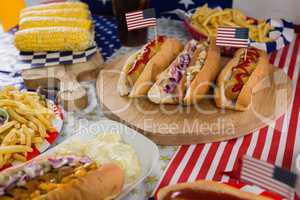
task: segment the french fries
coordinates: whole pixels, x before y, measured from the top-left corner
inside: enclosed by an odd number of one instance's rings
[[[240,10],[236,9],[225,9],[223,10],[219,8],[210,9],[206,4],[203,6],[198,8],[192,16],[191,21],[192,26],[198,30],[201,33],[207,36],[216,36],[218,26],[244,27],[249,28],[249,38],[257,42],[269,42],[274,39],[268,37],[268,33],[273,29],[266,21],[258,21],[258,24],[255,24],[253,19],[248,19]]]
[[[18,161],[22,162],[26,162],[26,157],[23,155],[15,153],[14,155],[13,153],[13,158]]]
[[[31,152],[34,145],[38,145],[44,141],[47,136],[48,138],[47,131],[55,130],[51,122],[54,117],[54,114],[52,110],[48,108],[48,103],[37,94],[29,92],[22,92],[11,86],[8,86],[0,91],[0,107],[8,111],[10,121],[0,126],[0,168],[16,160],[18,161],[25,162],[26,160],[27,153]]]
[[[43,140],[41,137],[35,137],[32,139],[32,143],[37,144],[41,143]]]
[[[18,122],[20,123],[27,124],[28,121],[23,117],[17,113],[11,108],[8,108],[7,110],[10,116]]]
[[[9,146],[1,146],[0,149],[0,154],[5,154],[9,156],[14,153],[15,153],[31,152],[33,148],[23,145],[11,145]]]
[[[13,127],[15,126],[13,125],[15,125],[19,122],[15,121],[11,121],[5,124],[0,127],[0,134]]]

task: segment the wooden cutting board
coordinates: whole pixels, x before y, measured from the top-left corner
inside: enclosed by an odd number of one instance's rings
[[[158,144],[165,145],[177,145],[199,143],[204,143],[227,140],[248,134],[259,128],[261,128],[268,124],[286,112],[291,102],[292,92],[292,82],[284,72],[274,67],[274,71],[264,81],[254,94],[253,103],[251,107],[248,111],[242,112],[227,110],[221,110],[216,108],[213,100],[204,100],[196,106],[158,105],[152,103],[146,99],[131,99],[127,97],[120,97],[117,91],[117,83],[119,76],[119,72],[125,60],[128,58],[128,54],[113,60],[107,64],[99,74],[97,81],[97,94],[105,115],[114,120],[121,122],[145,135]]]
[[[25,86],[29,89],[34,90],[41,86],[48,88],[58,88],[58,98],[59,102],[63,105],[64,109],[68,111],[76,111],[84,109],[88,104],[88,97],[87,92],[84,88],[79,82],[84,81],[96,80],[99,71],[103,65],[103,59],[101,54],[97,51],[87,62],[79,63],[68,65],[58,65],[51,67],[45,67],[28,69],[23,71],[22,76],[24,80]]]

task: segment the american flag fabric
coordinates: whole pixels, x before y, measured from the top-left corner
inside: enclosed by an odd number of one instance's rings
[[[241,159],[246,155],[256,158],[289,170],[293,169],[296,154],[300,152],[300,119],[299,115],[300,103],[300,78],[299,74],[300,68],[300,35],[298,34],[292,42],[281,50],[271,53],[269,59],[270,63],[287,73],[292,81],[294,87],[292,93],[293,99],[288,111],[283,115],[263,128],[254,131],[245,136],[226,141],[192,145],[183,145],[179,147],[165,170],[163,175],[156,186],[155,193],[161,188],[168,185],[184,182],[188,182],[203,179],[233,183],[237,180],[224,174],[224,172],[237,171],[241,166]]]
[[[137,29],[139,29],[152,26],[156,26],[156,22],[155,11],[153,8],[149,8],[151,9],[148,9],[141,11],[130,12],[125,14],[126,18],[127,26],[129,31]]]
[[[240,47],[248,47],[249,45],[249,30],[248,28],[222,27],[218,27],[217,31],[216,44],[217,46],[221,46]]]
[[[240,175],[240,179],[245,182],[250,183],[277,193],[289,199],[290,200],[294,199],[295,188],[297,179],[297,175],[288,171],[271,164],[264,161],[252,158],[248,156],[244,156]]]

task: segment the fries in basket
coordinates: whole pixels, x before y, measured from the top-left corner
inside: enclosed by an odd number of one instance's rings
[[[191,21],[192,26],[201,33],[207,36],[216,36],[218,26],[242,27],[249,28],[249,38],[254,41],[259,42],[269,42],[274,39],[268,37],[268,33],[273,29],[266,21],[262,20],[256,20],[249,18],[243,13],[237,9],[230,9],[228,8],[223,10],[219,8],[213,8],[215,9],[209,8],[206,3],[204,6],[198,8],[192,16]]]
[[[22,92],[12,86],[8,86],[0,91],[0,108],[6,110],[9,115],[9,120],[0,127],[0,140],[1,144],[0,149],[0,168],[8,165],[15,160],[25,162],[27,154],[32,151],[32,147],[41,143],[48,137],[47,131],[54,131],[55,129],[52,124],[52,121],[54,117],[54,113],[50,108],[48,101],[39,95],[39,94],[31,92]]]

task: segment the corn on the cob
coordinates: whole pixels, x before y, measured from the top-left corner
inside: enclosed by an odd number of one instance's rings
[[[57,26],[74,27],[81,28],[89,30],[91,29],[92,24],[91,20],[85,19],[70,18],[56,17],[28,17],[21,19],[21,20],[19,24],[19,30],[22,30],[30,28],[47,27]]]
[[[25,12],[22,12],[20,16],[22,18],[20,19],[27,17],[57,17],[76,18],[87,19],[90,17],[90,13],[88,10],[84,9],[54,9],[52,10],[37,10]]]
[[[93,34],[89,31],[85,29],[68,27],[43,27],[41,28],[32,28],[18,31],[15,35],[15,46],[21,51],[31,51],[35,52],[52,51],[80,51],[85,49],[89,47],[93,44]]]
[[[37,10],[41,10],[58,9],[88,9],[88,8],[87,4],[80,2],[60,2],[56,3],[52,3],[40,5],[28,7],[22,10],[22,12],[32,11]]]

